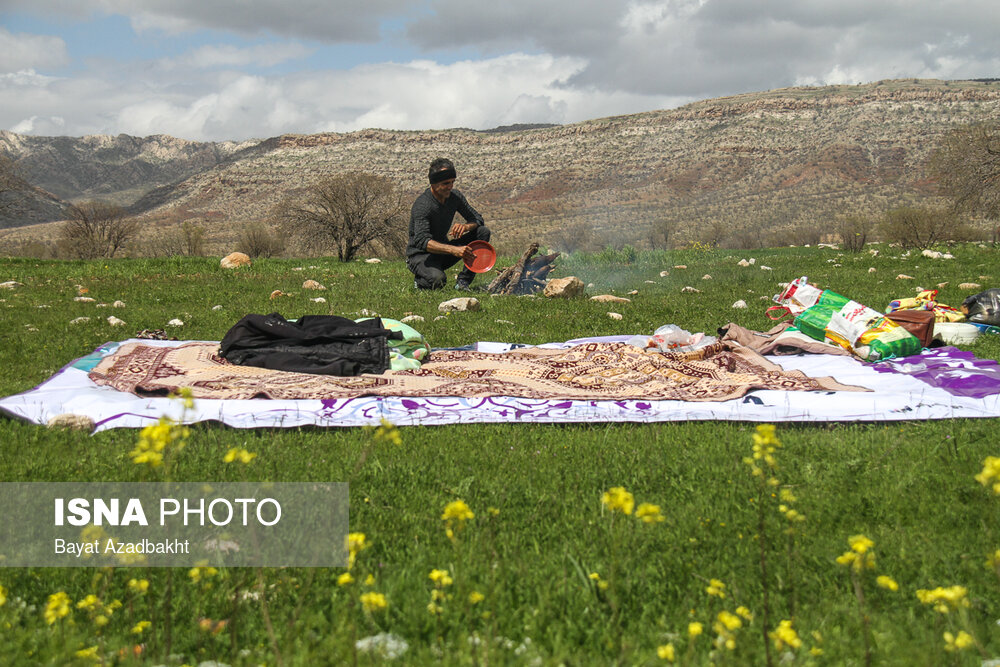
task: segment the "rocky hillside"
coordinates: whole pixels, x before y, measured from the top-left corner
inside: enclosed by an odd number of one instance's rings
[[[388,176],[413,195],[426,187],[426,166],[435,156],[450,156],[459,167],[459,185],[501,237],[516,245],[530,239],[559,244],[650,243],[666,228],[676,238],[755,244],[793,241],[795,234],[815,234],[841,213],[877,214],[893,206],[934,202],[935,190],[923,167],[939,136],[960,124],[1000,120],[1000,83],[893,80],[863,85],[784,89],[703,101],[679,108],[550,127],[484,132],[467,130],[419,131],[366,130],[344,134],[286,135],[251,144],[195,144],[163,137],[140,139],[128,138],[42,139],[3,134],[0,140],[51,145],[44,152],[76,156],[46,167],[48,182],[31,181],[62,197],[113,195],[152,222],[197,221],[215,241],[232,240],[246,222],[266,219],[273,205],[323,176],[357,169]],[[85,159],[119,143],[132,146],[129,159],[115,162]],[[56,144],[74,147],[57,152]]]

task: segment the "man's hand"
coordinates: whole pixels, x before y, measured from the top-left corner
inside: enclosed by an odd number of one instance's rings
[[[477,225],[473,223],[460,223],[456,222],[451,227],[449,231],[449,237],[454,238],[458,238],[473,230]]]

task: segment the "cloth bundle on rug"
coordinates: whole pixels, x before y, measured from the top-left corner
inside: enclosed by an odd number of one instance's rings
[[[500,354],[460,350],[437,351],[418,369],[345,377],[320,376],[229,364],[217,354],[218,347],[211,343],[191,343],[175,347],[150,346],[129,342],[99,362],[89,375],[93,383],[140,395],[157,396],[188,386],[196,399],[335,399],[365,396],[422,397],[473,397],[506,396],[539,399],[582,399],[601,400],[656,399],[692,401],[722,401],[740,397],[753,388],[787,391],[868,391],[864,388],[845,385],[831,378],[814,378],[797,371],[785,371],[747,347],[719,342],[694,351],[665,353],[644,350],[622,343],[593,342],[561,350],[526,348]]]
[[[226,333],[219,347],[221,356],[233,364],[287,371],[340,376],[353,376],[365,373],[381,373],[390,367],[389,338],[402,338],[401,334],[384,328],[380,319],[376,318],[356,322],[343,317],[328,315],[308,315],[291,322],[276,312],[268,315],[251,314],[245,316]]]

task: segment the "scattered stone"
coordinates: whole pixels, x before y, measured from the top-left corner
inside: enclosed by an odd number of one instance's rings
[[[76,285],[75,287],[76,287],[78,292],[78,296],[81,296],[89,292],[89,289],[85,287],[82,285]]]
[[[97,301],[94,298],[82,296],[78,296],[73,299],[76,303],[77,302],[89,303]]]
[[[270,295],[269,299],[275,299],[282,296],[286,296],[286,294],[280,290],[274,290]]]
[[[348,277],[352,279],[353,279],[355,278],[355,274],[351,273],[352,274],[348,274]]]
[[[761,265],[760,268],[762,270],[767,271],[771,271],[774,270],[770,267],[765,265]]]
[[[220,263],[221,268],[227,269],[231,269],[243,266],[247,266],[252,263],[250,257],[244,253],[234,252],[223,258]]]
[[[747,262],[751,265],[755,265],[756,261],[755,258],[750,258]]]
[[[438,307],[440,312],[455,312],[478,311],[480,308],[480,303],[477,298],[469,297],[459,297],[440,303]]]
[[[661,277],[665,277],[669,276],[669,272],[667,271],[661,271],[659,275]]]
[[[41,309],[46,309],[50,308],[50,306],[46,304],[41,304],[37,306],[36,307],[36,308]]]
[[[878,256],[879,252],[878,250],[870,249],[869,248],[868,253],[873,257]]]
[[[632,301],[630,299],[607,294],[592,296],[591,300],[602,302],[630,303]]]
[[[738,266],[742,267],[746,267],[750,266],[750,261],[749,263],[746,259],[742,259],[738,262]]]
[[[367,654],[371,654],[385,660],[393,660],[401,656],[408,650],[409,646],[406,640],[394,634],[382,632],[378,634],[360,639],[355,642],[355,649],[358,653]]]
[[[733,309],[745,309],[748,307],[745,301],[743,300],[737,300],[732,306]]]
[[[950,253],[943,253],[936,251],[928,249],[922,250],[922,256],[934,259],[954,259],[954,256]]]
[[[120,300],[117,300],[113,302],[112,307],[115,308],[123,308],[126,306],[125,302],[124,302]]]
[[[898,274],[896,277],[897,280],[913,280],[914,278],[915,277],[904,274]]]
[[[837,268],[842,267],[842,264],[838,263],[834,263],[833,266],[833,268]]]
[[[91,431],[95,428],[95,424],[93,420],[87,416],[68,413],[64,413],[50,418],[47,423],[47,427],[51,429],[63,428],[76,430]]]
[[[304,269],[304,267],[295,267],[290,270],[294,271],[303,271]]]
[[[494,321],[498,324],[513,325],[514,325],[514,322],[513,322],[506,320],[499,319]]]
[[[438,321],[444,319],[446,319],[446,315],[439,315],[434,318],[434,321]]]
[[[967,282],[969,283],[962,283],[959,285],[959,289],[966,290],[980,289],[981,285],[978,283]]]
[[[978,276],[978,279],[982,280],[987,281],[991,280],[991,277],[986,275],[982,275]]]
[[[108,306],[108,304],[104,303],[97,303],[95,306],[95,308],[101,309],[102,308],[107,308]]]
[[[588,283],[586,287],[587,289],[591,289],[595,287],[594,283]]]
[[[326,287],[314,280],[310,280],[303,281],[302,287],[303,289],[316,290],[326,290]]]
[[[372,317],[370,318],[381,317],[377,312],[371,311],[367,309],[361,309],[359,314],[363,317]]]
[[[613,319],[614,320],[622,320],[623,318],[624,317],[620,314],[615,312],[608,312],[607,314],[609,318]]]
[[[25,327],[28,332],[37,332],[38,330],[36,327],[30,324],[26,324]]]
[[[937,284],[937,288],[942,289],[949,285],[949,282],[943,282]]]
[[[122,326],[126,324],[124,321],[114,316],[109,316],[107,319],[108,324],[115,327]]]
[[[317,303],[326,303],[326,299],[322,297],[318,297],[310,299],[310,301]]]
[[[640,292],[637,290],[632,290],[627,293],[630,295],[636,295]]]
[[[216,305],[212,307],[213,312],[214,311],[219,311],[223,309],[223,306],[221,305]]]
[[[5,289],[12,290],[23,285],[24,284],[16,281],[8,281],[6,282],[0,283],[0,288]]]
[[[570,276],[565,278],[560,278],[549,280],[543,292],[544,296],[551,298],[570,298],[582,294],[584,287],[584,283],[578,278],[574,276]]]
[[[401,322],[406,323],[417,322],[421,322],[425,321],[425,318],[419,315],[408,315],[400,320]]]
[[[689,268],[685,265],[676,265],[672,268],[682,270]]]
[[[712,280],[712,276],[709,274],[705,274],[702,278],[702,280]]]
[[[875,267],[871,267],[868,269],[868,273],[874,273],[876,272],[876,268]]]
[[[71,326],[72,325],[81,324],[89,322],[90,318],[88,317],[78,317],[70,321]]]
[[[698,289],[690,286],[686,286],[680,290],[683,293],[701,293],[701,290]]]
[[[370,258],[365,260],[366,263],[373,264],[380,264],[381,260],[378,258]]]
[[[181,320],[177,318],[175,318],[170,320],[167,324],[167,326],[176,327],[180,327],[184,326],[185,323]]]
[[[643,282],[646,284],[654,284],[655,286],[656,282],[655,281],[647,280]]]

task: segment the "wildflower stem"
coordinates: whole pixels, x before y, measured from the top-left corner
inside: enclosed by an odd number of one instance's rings
[[[279,648],[272,624],[266,599],[267,597],[262,571],[258,566],[257,571],[257,580],[262,617],[273,652],[274,650],[276,664],[283,667],[283,660]]]
[[[765,504],[767,496],[767,489],[764,485],[762,476],[760,499],[758,503],[758,539],[762,589],[762,617],[761,630],[765,651],[766,665],[770,667],[774,664],[771,652],[771,643],[768,636],[768,630],[770,626],[769,615],[769,588],[767,572],[766,545],[766,529]]]
[[[863,590],[858,572],[853,566],[851,569],[851,578],[858,607],[862,622],[863,630],[862,635],[864,644],[865,652],[864,664],[868,667],[872,664],[872,649],[870,620],[865,608],[865,600]]]

